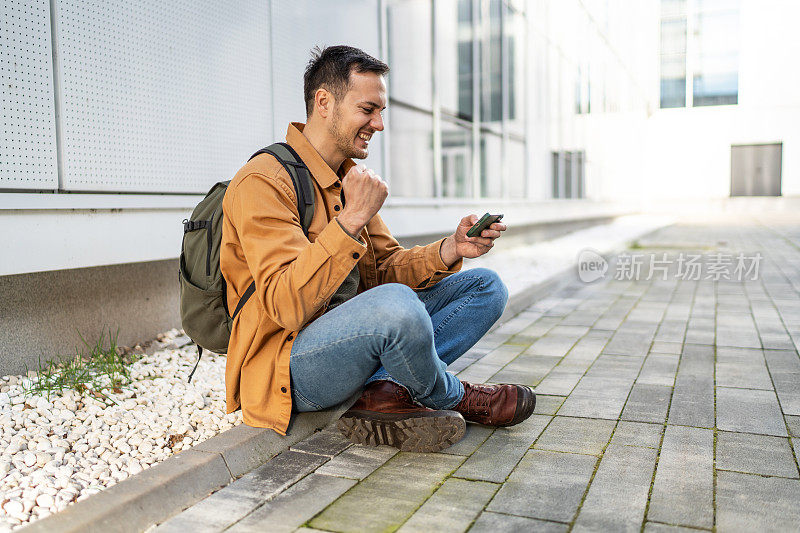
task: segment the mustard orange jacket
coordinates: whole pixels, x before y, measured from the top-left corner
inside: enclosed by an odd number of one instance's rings
[[[242,167],[230,183],[223,201],[223,232],[220,259],[222,272],[227,283],[228,309],[235,309],[240,297],[254,279],[256,290],[233,322],[226,368],[226,400],[229,413],[241,408],[246,425],[269,428],[285,435],[291,416],[290,365],[291,344],[301,329],[324,312],[330,299],[357,262],[360,274],[359,293],[383,283],[395,282],[417,289],[427,288],[461,268],[461,259],[449,268],[441,260],[440,249],[443,239],[428,245],[404,249],[392,236],[379,215],[374,215],[357,240],[344,231],[335,218],[342,207],[340,178],[326,163],[302,133],[303,124],[291,123],[285,139],[306,164],[313,175],[315,210],[307,239],[300,222],[294,188],[290,177],[279,162],[267,154],[258,155]],[[355,163],[347,159],[340,170],[342,177]]]

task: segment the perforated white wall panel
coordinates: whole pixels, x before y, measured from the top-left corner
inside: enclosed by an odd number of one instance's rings
[[[305,122],[306,117],[303,93],[303,75],[313,47],[343,44],[360,48],[374,57],[380,58],[378,2],[371,0],[350,0],[346,2],[335,2],[320,0],[272,0],[272,24],[275,136],[278,141],[285,137],[287,125],[293,121]],[[370,143],[369,156],[365,163],[376,170],[382,169],[382,135],[378,134]]]
[[[74,1],[56,0],[57,43],[60,57],[64,167],[63,188],[74,191],[205,192],[216,180],[229,179],[254,151],[271,141],[269,38],[269,3],[263,0],[239,0],[235,2],[216,2],[212,0],[136,0]]]
[[[0,189],[56,189],[58,180],[57,171],[51,38],[49,20],[49,3],[45,0],[3,0],[0,10],[0,107],[2,134],[0,146]]]

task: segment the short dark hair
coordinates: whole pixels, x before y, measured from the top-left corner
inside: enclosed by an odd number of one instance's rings
[[[344,45],[337,45],[323,48],[316,47],[311,51],[312,57],[307,66],[304,75],[304,96],[306,105],[307,117],[311,116],[314,106],[314,98],[316,91],[320,88],[324,88],[332,93],[338,101],[346,94],[349,87],[350,79],[350,73],[354,71],[359,73],[373,72],[379,75],[385,75],[389,70],[388,65],[357,48]]]

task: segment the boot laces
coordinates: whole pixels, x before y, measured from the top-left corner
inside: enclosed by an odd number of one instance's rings
[[[464,386],[465,392],[465,396],[464,398],[466,406],[475,408],[473,409],[482,414],[488,414],[491,406],[493,393],[492,389],[486,386],[469,384]]]

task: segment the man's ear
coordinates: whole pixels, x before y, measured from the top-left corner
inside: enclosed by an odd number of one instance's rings
[[[318,88],[315,94],[315,111],[323,118],[327,118],[333,109],[334,101],[333,94],[324,88]]]

